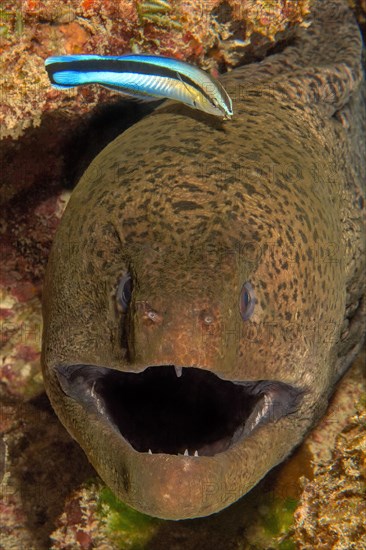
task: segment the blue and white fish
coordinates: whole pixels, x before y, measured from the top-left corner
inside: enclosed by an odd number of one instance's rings
[[[143,100],[169,98],[183,103],[191,107],[225,119],[230,118],[233,112],[231,99],[220,82],[199,68],[177,59],[153,55],[100,56],[96,55],[71,55],[46,58],[45,66],[52,85],[57,88],[64,89],[86,84],[98,84],[117,91],[125,95]]]

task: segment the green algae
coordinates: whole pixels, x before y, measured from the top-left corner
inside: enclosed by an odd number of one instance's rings
[[[117,499],[109,488],[104,487],[99,494],[98,513],[102,518],[109,536],[119,550],[142,550],[146,548],[149,541],[154,536],[161,521],[136,511]]]
[[[278,547],[279,550],[295,550],[296,548],[296,547],[295,543],[291,540],[285,540],[280,543]]]
[[[296,546],[291,537],[294,520],[294,511],[296,510],[298,503],[297,499],[289,497],[285,499],[277,497],[267,502],[254,507],[258,510],[251,516],[251,525],[248,529],[246,535],[252,547],[257,549],[286,550],[295,550]]]
[[[24,28],[24,21],[23,17],[22,12],[21,12],[17,10],[15,16],[15,23],[14,30],[16,34],[16,35],[21,36],[19,35],[23,34]]]
[[[0,9],[0,38],[6,38],[9,34],[11,31],[11,26],[13,19],[13,14],[10,12],[3,9]]]
[[[293,515],[297,506],[297,500],[289,498],[283,502],[279,500],[275,502],[263,519],[263,525],[268,534],[276,536],[281,535],[288,532],[293,522]]]

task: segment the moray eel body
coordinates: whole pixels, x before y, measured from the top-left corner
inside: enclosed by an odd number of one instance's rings
[[[60,224],[49,259],[44,292],[43,370],[46,388],[57,415],[79,443],[100,475],[122,500],[141,511],[161,518],[178,519],[209,515],[224,508],[249,491],[271,468],[286,458],[324,412],[335,385],[360,349],[365,335],[365,90],[361,64],[361,39],[351,13],[341,1],[318,3],[310,28],[299,30],[293,43],[259,63],[239,68],[221,79],[234,101],[233,119],[227,123],[169,101],[119,136],[95,158],[75,189]]]

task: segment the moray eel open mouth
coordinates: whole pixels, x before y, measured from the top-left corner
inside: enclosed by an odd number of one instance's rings
[[[139,373],[123,372],[109,368],[87,365],[57,366],[57,374],[62,389],[67,395],[80,403],[90,412],[94,412],[122,435],[136,451],[143,453],[200,456],[212,456],[224,452],[233,445],[249,435],[261,425],[277,421],[282,417],[293,412],[298,408],[302,393],[299,389],[285,383],[273,381],[234,381],[224,380],[212,372],[192,367],[170,366],[152,366]]]

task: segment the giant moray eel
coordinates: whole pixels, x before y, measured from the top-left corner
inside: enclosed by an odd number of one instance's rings
[[[104,480],[122,500],[142,512],[163,518],[177,519],[204,516],[219,511],[249,491],[272,468],[286,458],[324,412],[335,385],[360,349],[365,335],[365,98],[361,59],[362,44],[357,25],[347,7],[340,0],[315,4],[312,26],[298,30],[294,41],[261,62],[236,69],[221,79],[233,99],[234,117],[226,122],[168,101],[116,138],[93,161],[74,190],[59,227],[49,259],[44,292],[43,370],[46,388],[56,413]]]

